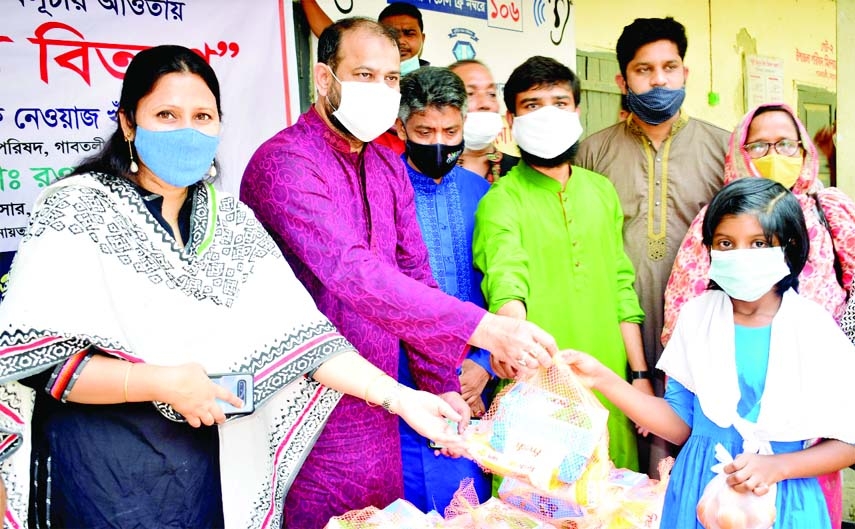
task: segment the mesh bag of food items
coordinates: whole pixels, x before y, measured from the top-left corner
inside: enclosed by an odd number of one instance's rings
[[[609,477],[610,488],[607,494],[611,501],[601,506],[597,512],[597,516],[604,521],[604,527],[611,529],[659,529],[665,494],[674,460],[671,456],[661,460],[658,465],[658,469],[661,480],[650,479],[647,475],[638,473],[625,469],[615,469]]]
[[[732,456],[720,443],[715,446],[716,459],[720,462],[711,468],[717,474],[707,485],[697,506],[697,515],[698,519],[705,529],[769,529],[774,523],[777,515],[776,506],[776,498],[777,488],[775,484],[769,486],[769,492],[760,497],[752,492],[742,493],[735,491],[726,481],[727,476],[722,469],[732,461]]]
[[[612,466],[605,476],[597,469],[589,476],[588,471],[568,489],[577,492],[586,491],[591,497],[578,496],[574,501],[565,491],[542,492],[528,484],[511,478],[505,478],[499,490],[499,497],[507,503],[548,521],[559,528],[586,529],[659,529],[664,496],[673,459],[669,457],[662,460],[658,466],[662,480],[652,480],[647,475],[626,469],[617,469]],[[596,451],[589,468],[596,468]]]
[[[554,529],[558,527],[530,514],[517,509],[493,497],[481,505],[470,478],[462,482],[460,487],[445,510],[445,520],[437,524],[436,529]]]
[[[372,506],[364,509],[351,511],[331,519],[325,529],[522,529],[558,529],[558,527],[493,498],[482,504],[479,501],[471,478],[463,481],[446,509],[444,518],[435,511],[425,514],[410,503],[401,499],[395,501],[382,510]]]
[[[427,514],[421,512],[417,507],[402,499],[398,499],[382,510],[372,506],[363,509],[350,511],[342,515],[331,518],[324,529],[398,529],[402,528],[415,529],[435,529],[442,520],[442,517],[434,511]]]
[[[564,490],[583,476],[598,446],[605,448],[600,457],[605,467],[608,463],[606,423],[608,412],[589,389],[585,386],[566,364],[557,364],[547,369],[541,369],[530,378],[512,383],[499,394],[480,423],[466,431],[466,448],[472,458],[487,471],[526,482],[545,492]],[[572,494],[578,499],[578,490]]]
[[[610,473],[614,468],[608,457],[608,435],[603,434],[581,475],[573,483],[565,483],[558,481],[551,483],[548,491],[533,485],[528,481],[511,477],[504,478],[497,495],[506,502],[527,511],[542,515],[550,519],[577,518],[584,516],[588,510],[596,507],[602,500],[607,490]]]
[[[557,526],[512,507],[496,498],[491,498],[472,510],[440,522],[436,525],[436,529],[559,529]]]

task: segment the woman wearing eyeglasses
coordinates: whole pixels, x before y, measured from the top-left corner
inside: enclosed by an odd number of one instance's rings
[[[805,216],[810,238],[809,258],[799,277],[798,293],[822,305],[839,321],[846,307],[847,296],[855,273],[855,203],[837,188],[825,188],[818,178],[818,153],[808,133],[791,108],[784,104],[762,104],[748,112],[731,136],[725,162],[725,184],[740,178],[763,177],[777,181],[792,191],[799,201]],[[695,218],[679,249],[665,293],[665,322],[662,337],[663,345],[668,343],[682,305],[707,290],[710,257],[702,242],[701,228],[706,211],[705,206]],[[820,477],[834,527],[840,527],[842,504],[840,474]]]

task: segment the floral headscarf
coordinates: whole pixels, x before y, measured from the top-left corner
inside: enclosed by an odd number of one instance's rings
[[[725,162],[725,184],[744,177],[761,177],[743,148],[751,122],[759,110],[770,107],[789,114],[797,127],[804,154],[804,161],[801,172],[792,190],[802,206],[810,239],[810,249],[808,261],[799,277],[799,292],[804,296],[822,305],[838,320],[844,311],[848,291],[855,273],[855,203],[837,188],[824,188],[818,177],[819,160],[816,148],[804,126],[789,106],[781,103],[759,105],[747,113],[731,136]],[[694,219],[679,249],[665,293],[665,322],[662,337],[663,343],[667,343],[675,324],[680,307],[687,301],[703,293],[708,287],[709,252],[702,242],[701,229],[706,210],[705,206]],[[843,287],[839,284],[834,266],[835,250],[843,272]],[[822,222],[819,214],[820,205],[829,227]]]
[[[796,195],[815,192],[822,188],[822,183],[818,180],[819,160],[817,150],[806,129],[789,106],[782,103],[760,105],[745,115],[739,125],[731,135],[725,162],[725,184],[742,177],[761,177],[747,153],[742,147],[746,142],[750,125],[758,112],[764,109],[772,109],[765,112],[779,110],[790,114],[797,128],[804,155],[804,159],[801,172],[796,182],[791,189]]]

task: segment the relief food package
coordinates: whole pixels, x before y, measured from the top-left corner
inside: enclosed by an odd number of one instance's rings
[[[490,472],[523,480],[544,491],[553,491],[575,482],[583,475],[596,448],[606,434],[608,412],[591,392],[566,365],[557,364],[547,369],[541,369],[529,379],[514,382],[499,394],[478,426],[466,431],[466,448],[473,459]]]
[[[434,529],[442,519],[438,513],[434,512],[425,514],[406,500],[398,499],[382,510],[372,506],[359,510],[350,511],[342,515],[331,518],[325,528],[326,529]]]
[[[611,487],[608,494],[612,499],[612,505],[602,505],[599,513],[609,529],[659,529],[665,494],[674,460],[671,456],[659,461],[658,469],[661,480],[650,479],[647,475],[638,473],[625,469],[617,469],[610,475],[609,482]]]
[[[471,479],[467,478],[462,482],[445,511],[445,520],[436,525],[438,529],[554,529],[558,527],[530,514],[517,509],[495,498],[491,498],[483,504],[480,503]]]
[[[761,496],[751,493],[739,493],[726,483],[727,476],[723,471],[723,467],[732,461],[732,457],[721,444],[717,444],[715,448],[718,464],[711,468],[717,474],[707,485],[697,506],[697,517],[705,529],[769,529],[774,524],[777,513],[775,504],[777,488],[774,484],[769,488],[769,492]]]
[[[438,529],[559,529],[559,527],[508,505],[495,498],[490,499],[468,511],[441,522],[435,527]]]
[[[543,493],[526,483],[512,478],[505,478],[498,492],[502,500],[551,523],[562,529],[659,529],[665,492],[673,458],[664,458],[658,466],[662,480],[651,480],[647,475],[626,469],[616,469],[609,463],[611,470],[604,473],[596,467],[596,451],[591,463],[583,476],[567,488],[580,495],[574,499],[564,490]],[[585,500],[580,491],[585,491],[592,496]],[[589,477],[587,471],[593,471]]]
[[[565,518],[579,518],[602,502],[609,489],[609,477],[614,468],[608,457],[608,436],[604,433],[582,473],[573,483],[554,482],[550,484],[548,491],[533,485],[528,481],[506,476],[497,494],[503,501],[527,511],[552,519]]]

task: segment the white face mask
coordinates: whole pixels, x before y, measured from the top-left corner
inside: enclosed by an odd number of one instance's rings
[[[418,55],[415,55],[410,58],[403,61],[401,61],[400,69],[401,75],[405,75],[411,72],[416,70],[420,67],[420,63]]]
[[[469,112],[466,117],[463,130],[463,135],[466,149],[479,150],[486,148],[493,142],[503,127],[503,122],[500,114],[493,112]]]
[[[512,128],[513,137],[518,146],[523,150],[540,158],[547,160],[558,157],[576,143],[583,132],[578,112],[563,110],[551,105],[547,105],[530,113],[514,117]]]
[[[725,251],[712,250],[709,277],[713,281],[732,298],[745,301],[755,301],[771,290],[780,280],[791,273],[786,261],[782,246],[764,248],[731,250]]]
[[[352,81],[344,82],[340,81],[330,69],[333,78],[341,84],[339,108],[332,113],[353,136],[364,142],[371,142],[393,126],[398,114],[400,99],[400,93],[383,82],[356,82]]]

